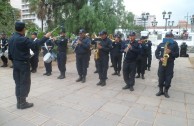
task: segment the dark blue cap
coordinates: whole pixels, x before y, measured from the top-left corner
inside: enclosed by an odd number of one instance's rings
[[[23,22],[18,21],[18,22],[15,23],[15,30],[18,31],[22,31],[25,27],[25,23]]]
[[[113,37],[117,38],[121,38],[123,36],[121,34],[117,34]]]
[[[34,35],[37,36],[37,32],[34,32],[30,35]]]
[[[167,32],[165,35],[165,37],[173,37],[173,33],[171,32]]]
[[[129,36],[136,36],[136,33],[134,32],[130,32]]]
[[[104,30],[103,29],[100,33],[100,35],[105,35],[103,34],[107,35],[107,32]]]
[[[86,33],[85,29],[81,29],[80,28],[79,33]]]

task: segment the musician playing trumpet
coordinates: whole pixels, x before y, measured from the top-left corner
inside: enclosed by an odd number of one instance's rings
[[[156,96],[160,96],[163,95],[167,98],[169,98],[170,97],[168,93],[168,91],[171,85],[171,81],[173,77],[174,71],[173,72],[174,66],[174,62],[175,58],[179,57],[179,48],[177,42],[173,40],[173,36],[172,32],[167,32],[165,36],[165,38],[169,40],[168,41],[164,41],[165,39],[164,40],[163,38],[163,42],[159,44],[155,52],[155,55],[158,60],[159,58],[158,78],[159,76],[159,91],[156,95]],[[171,40],[173,41],[170,41]]]
[[[86,79],[88,65],[89,61],[88,58],[90,55],[90,47],[91,41],[90,39],[86,37],[86,33],[84,29],[80,29],[79,33],[79,37],[74,41],[72,45],[76,54],[76,65],[79,77],[76,81],[76,82],[80,82],[85,83]]]

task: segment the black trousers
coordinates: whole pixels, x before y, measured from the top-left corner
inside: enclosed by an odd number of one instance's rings
[[[171,87],[171,81],[173,77],[174,71],[173,72],[174,68],[174,61],[170,61],[172,62],[168,62],[166,67],[162,66],[162,62],[159,62],[158,74],[159,80],[159,87],[164,87],[168,89]]]
[[[13,77],[15,81],[16,86],[15,89],[15,93],[17,97],[27,97],[30,91],[31,81],[30,63],[29,62],[19,61],[13,61]]]
[[[96,59],[94,59],[95,63],[96,70],[98,71],[98,64]]]
[[[99,77],[100,80],[105,81],[107,78],[108,65],[109,61],[109,56],[107,55],[103,55],[105,56],[101,56],[97,61],[97,65]]]
[[[76,65],[79,76],[84,77],[87,75],[88,61],[89,63],[88,58],[88,54],[76,54]]]
[[[38,66],[39,59],[39,55],[38,54],[33,56],[30,58],[31,69],[33,70],[37,70]]]
[[[130,87],[135,85],[135,81],[136,67],[136,62],[131,62],[131,63],[124,61],[123,64],[123,77],[126,84],[127,85]]]
[[[120,72],[121,70],[122,58],[122,54],[118,55],[113,55],[113,63],[114,71],[116,72]]]
[[[58,68],[61,73],[61,74],[65,74],[66,70],[66,63],[67,57],[66,52],[60,52],[57,54],[57,58]]]
[[[8,59],[4,56],[1,56],[1,58],[3,62],[3,64],[7,64],[8,63]]]
[[[152,55],[151,53],[147,55],[146,60],[147,67],[150,68],[151,67]]]
[[[145,74],[146,64],[146,58],[148,57],[144,56],[139,56],[137,60],[137,64],[136,62],[137,68],[137,72],[140,76],[140,74],[144,75]]]

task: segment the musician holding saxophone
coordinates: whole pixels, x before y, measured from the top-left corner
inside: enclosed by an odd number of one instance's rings
[[[130,91],[134,91],[135,80],[136,68],[136,60],[138,56],[139,52],[138,42],[135,40],[136,36],[136,33],[135,32],[131,32],[129,35],[130,39],[130,44],[128,44],[128,45],[124,51],[126,52],[126,53],[123,64],[123,77],[126,84],[126,86],[122,88],[124,89],[129,89]]]
[[[72,47],[73,47],[76,54],[76,65],[79,77],[76,81],[76,82],[80,82],[85,83],[86,79],[88,65],[89,61],[88,58],[90,54],[90,48],[91,40],[85,36],[86,33],[84,29],[81,29],[79,32],[79,37],[73,42]]]
[[[168,98],[170,97],[168,93],[168,91],[171,85],[171,79],[172,81],[174,70],[173,72],[174,66],[174,62],[175,58],[179,57],[179,48],[177,42],[173,40],[173,36],[172,32],[167,32],[164,39],[163,38],[163,42],[159,44],[155,52],[155,55],[158,60],[159,58],[158,78],[159,76],[159,91],[156,95],[156,96],[160,96],[164,94],[165,97]]]

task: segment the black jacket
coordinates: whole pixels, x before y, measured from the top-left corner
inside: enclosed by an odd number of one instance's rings
[[[122,41],[118,42],[113,42],[112,44],[112,48],[111,52],[113,56],[118,56],[118,55],[122,56]]]
[[[112,47],[112,41],[108,38],[106,38],[100,42],[100,44],[102,47],[103,48],[99,49],[99,55],[100,57],[107,56],[108,56],[110,51],[111,51]]]
[[[58,48],[57,47],[58,52],[65,52],[66,53],[67,52],[67,48],[68,40],[64,37],[60,37],[60,39],[55,41],[55,45],[56,44]]]
[[[32,49],[32,50],[44,43],[48,38],[44,37],[38,42],[37,43],[32,41],[28,38],[17,32],[9,39],[8,46],[9,44],[9,58],[10,60],[23,61],[29,61],[30,59],[30,49]]]
[[[133,62],[137,62],[136,61],[140,51],[138,46],[138,42],[135,40],[134,42],[130,42],[130,46],[131,44],[132,48],[130,48],[126,54],[125,59],[124,61],[129,63]]]

